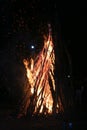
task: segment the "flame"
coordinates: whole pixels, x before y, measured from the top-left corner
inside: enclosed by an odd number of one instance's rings
[[[33,114],[36,113],[42,113],[47,114],[47,113],[51,114],[53,110],[53,102],[52,89],[55,93],[55,86],[54,73],[55,57],[54,51],[54,47],[51,34],[49,33],[48,39],[44,41],[44,45],[43,48],[39,54],[35,59],[32,58],[29,60],[24,59],[23,62],[26,69],[26,73],[28,80],[28,88],[26,92],[27,92],[26,97],[24,100],[23,105],[24,106],[22,110],[25,114],[26,113],[29,106],[34,106],[30,109],[33,109]],[[57,113],[59,107],[58,103],[56,105],[57,109]],[[49,82],[49,77],[51,80],[51,81],[52,87]],[[33,99],[31,102],[31,98]]]

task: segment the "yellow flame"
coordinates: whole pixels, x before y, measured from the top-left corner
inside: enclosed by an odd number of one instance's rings
[[[49,82],[49,76],[52,82],[53,89],[55,92],[55,82],[53,74],[54,76],[54,70],[55,58],[53,45],[52,38],[53,37],[49,36],[46,42],[46,39],[44,42],[44,46],[42,50],[36,58],[34,59],[31,58],[30,61],[24,59],[23,63],[24,63],[26,70],[27,74],[26,74],[28,79],[29,85],[29,90],[27,90],[27,94],[30,89],[31,94],[29,95],[33,94],[31,95],[35,96],[34,99],[35,102],[34,103],[35,107],[34,105],[34,112],[32,113],[36,113],[39,109],[39,113],[44,113],[44,114],[48,113],[52,113],[53,105],[53,99],[51,89]],[[24,106],[27,108],[28,110],[28,108],[30,104],[29,104],[30,102]],[[57,105],[57,109],[59,107],[58,103]],[[36,105],[35,103],[36,101]]]
[[[50,69],[51,69],[53,73],[53,65],[52,61],[53,63],[55,59],[54,56],[55,55],[52,55],[53,48],[53,44],[51,40],[48,39],[48,40],[44,42],[44,47],[38,58],[38,60],[36,64],[35,65],[34,67],[34,61],[32,58],[30,61],[24,60],[24,64],[27,72],[27,76],[29,83],[31,87],[31,93],[34,94],[34,89],[37,88],[37,98],[38,96],[37,102],[35,108],[35,112],[36,112],[38,107],[41,105],[40,111],[39,111],[40,113],[43,112],[44,107],[46,107],[48,113],[51,113],[52,111],[53,104],[53,100],[51,92],[50,87],[48,80],[48,77],[49,73],[52,80],[54,89],[55,89],[55,84],[54,79],[51,73]],[[42,89],[43,86],[44,88],[43,94],[40,94]],[[43,100],[42,106],[41,104],[41,100]],[[30,69],[29,66],[27,65],[29,65],[30,62]]]

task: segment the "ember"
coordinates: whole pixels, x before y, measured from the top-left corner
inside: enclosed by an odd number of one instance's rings
[[[54,47],[52,39],[51,27],[49,23],[48,28],[49,26],[49,34],[47,40],[44,41],[44,45],[43,48],[39,54],[35,59],[32,58],[29,60],[24,59],[23,62],[26,69],[27,76],[28,80],[28,84],[26,88],[25,86],[25,95],[23,99],[19,115],[17,116],[19,117],[23,115],[26,115],[28,111],[29,113],[30,111],[31,115],[36,114],[52,114],[53,112],[58,113],[61,108],[59,107],[62,107],[60,98],[56,96],[56,87],[54,77],[54,70],[55,60]]]

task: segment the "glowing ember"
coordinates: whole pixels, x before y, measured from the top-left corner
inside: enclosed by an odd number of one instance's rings
[[[25,116],[29,108],[31,114],[35,114],[35,113],[39,114],[40,113],[47,114],[51,114],[53,111],[54,98],[54,94],[56,90],[54,76],[54,68],[55,62],[54,47],[51,34],[51,29],[49,24],[49,35],[47,41],[45,39],[43,48],[39,54],[36,58],[37,59],[26,60],[24,59],[23,63],[24,63],[26,70],[27,74],[28,82],[27,88],[25,88],[25,95],[23,100],[21,109],[20,113],[25,114]],[[56,112],[58,113],[58,110],[59,106],[57,101],[55,108],[56,108]]]

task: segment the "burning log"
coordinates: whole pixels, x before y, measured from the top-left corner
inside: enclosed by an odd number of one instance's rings
[[[26,115],[28,111],[29,111],[31,115],[36,114],[41,114],[39,113],[48,114],[57,113],[62,109],[63,111],[63,107],[60,99],[57,95],[56,91],[56,87],[55,83],[54,74],[55,60],[54,47],[52,39],[51,27],[49,23],[48,28],[49,26],[49,34],[47,40],[44,41],[44,45],[43,48],[39,54],[36,58],[37,59],[25,60],[25,58],[23,62],[26,69],[28,81],[28,85],[25,88],[25,96],[24,96],[18,117],[23,116],[21,115]]]

